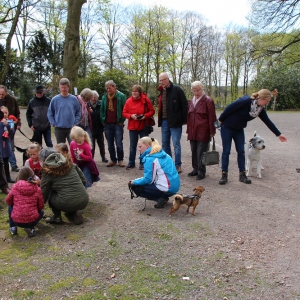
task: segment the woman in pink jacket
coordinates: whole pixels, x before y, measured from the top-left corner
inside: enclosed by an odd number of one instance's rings
[[[17,234],[17,227],[21,227],[25,230],[29,237],[34,237],[36,234],[34,227],[40,220],[43,216],[44,201],[40,187],[39,188],[37,184],[34,180],[34,174],[31,168],[25,166],[21,168],[17,177],[17,181],[12,187],[10,191],[5,200],[9,206],[8,210],[10,227],[10,232],[13,236]]]
[[[132,97],[128,98],[124,106],[122,114],[124,118],[128,118],[128,125],[130,144],[130,149],[129,160],[128,164],[126,168],[127,170],[135,168],[135,162],[138,139],[148,135],[148,134],[145,130],[145,126],[147,123],[155,113],[154,108],[150,100],[147,95],[143,93],[140,85],[134,85],[132,88]],[[143,169],[142,165],[140,163],[140,169]]]

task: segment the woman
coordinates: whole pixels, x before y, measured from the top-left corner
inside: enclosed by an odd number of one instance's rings
[[[206,95],[204,91],[204,85],[200,81],[196,81],[191,84],[191,89],[194,95],[192,99],[189,104],[187,122],[187,139],[190,140],[190,145],[192,153],[192,166],[193,168],[192,172],[188,173],[188,176],[197,176],[196,179],[199,180],[204,179],[206,175],[206,167],[201,162],[201,158],[202,154],[208,150],[211,138],[215,135],[215,128],[214,123],[216,120],[215,107],[213,99]]]
[[[97,142],[102,160],[102,162],[106,163],[109,161],[108,160],[105,156],[104,134],[104,127],[101,121],[100,116],[101,101],[97,99],[99,99],[99,95],[96,90],[92,90],[93,96],[91,100],[90,100],[88,104],[90,108],[92,123],[92,151],[93,159],[95,154],[96,142]]]
[[[81,118],[78,124],[79,128],[80,127],[87,132],[88,132],[90,138],[92,141],[92,123],[91,112],[88,103],[93,97],[92,89],[91,91],[89,88],[86,88],[81,91],[80,95],[77,96],[79,102],[81,106]]]
[[[229,156],[231,148],[232,139],[234,140],[236,148],[238,154],[237,158],[239,171],[239,181],[247,184],[251,184],[251,180],[247,178],[245,170],[245,153],[244,148],[245,140],[244,129],[247,125],[247,122],[253,120],[258,116],[279,139],[282,143],[288,140],[281,133],[269,118],[264,107],[268,104],[271,99],[272,95],[270,91],[266,89],[263,89],[258,92],[254,93],[251,97],[246,95],[240,98],[228,105],[220,116],[219,121],[221,125],[221,135],[223,147],[222,160],[222,177],[218,183],[222,185],[226,184],[228,180],[228,174]]]
[[[50,218],[46,218],[46,223],[57,224],[62,224],[61,211],[65,212],[66,217],[76,225],[79,225],[83,223],[83,216],[77,211],[84,209],[87,205],[89,201],[89,197],[85,189],[86,181],[83,174],[77,165],[72,162],[70,156],[65,157],[60,153],[52,153],[45,159],[42,170],[41,188],[44,199],[49,201],[49,205],[51,208],[54,215]]]
[[[164,152],[158,142],[158,141],[149,137],[142,137],[138,142],[138,148],[141,154],[140,158],[144,166],[144,177],[136,179],[129,182],[130,186],[137,196],[139,196],[158,202],[153,206],[156,208],[163,208],[168,201],[170,196],[172,196],[179,191],[180,183],[180,179],[174,163],[171,157]]]
[[[128,125],[130,144],[130,149],[129,160],[128,164],[126,168],[127,170],[135,168],[136,149],[137,147],[138,139],[148,135],[145,129],[145,125],[147,121],[154,115],[155,111],[153,106],[149,98],[143,93],[140,85],[134,85],[132,88],[132,97],[128,98],[124,106],[122,116],[128,119]],[[142,165],[140,165],[140,169],[143,169]]]

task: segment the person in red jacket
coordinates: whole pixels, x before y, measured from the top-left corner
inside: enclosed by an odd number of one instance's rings
[[[149,135],[145,130],[146,122],[155,114],[155,110],[150,100],[145,93],[142,92],[142,87],[139,85],[134,85],[132,88],[132,95],[125,103],[122,114],[124,118],[128,118],[128,125],[130,144],[130,149],[129,160],[128,164],[126,168],[127,170],[135,168],[135,162],[137,145],[139,138]],[[143,169],[142,165],[140,163],[140,169]]]
[[[211,138],[215,135],[216,131],[214,124],[216,120],[216,116],[215,107],[213,99],[206,95],[204,91],[204,85],[200,81],[196,81],[191,84],[191,89],[194,95],[192,100],[190,101],[188,109],[187,124],[187,131],[188,137],[186,138],[190,141],[190,145],[192,153],[192,165],[193,169],[192,172],[188,173],[188,176],[197,176],[196,179],[199,180],[204,179],[206,174],[206,167],[201,162],[201,158],[202,154],[208,150]]]
[[[44,201],[41,190],[38,186],[34,180],[34,174],[32,170],[28,167],[25,166],[21,168],[17,177],[17,183],[13,185],[9,193],[5,199],[9,207],[8,209],[10,229],[10,233],[13,235],[17,235],[17,227],[21,227],[25,230],[29,237],[34,237],[36,233],[34,228],[43,216]]]

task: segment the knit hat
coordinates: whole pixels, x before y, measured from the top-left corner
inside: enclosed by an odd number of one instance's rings
[[[53,148],[49,147],[45,147],[47,148],[43,148],[39,153],[39,158],[43,161],[45,161],[50,154],[57,153],[57,150]]]
[[[67,160],[61,153],[53,153],[49,155],[44,162],[45,165],[49,167],[58,167],[64,164],[66,164]]]

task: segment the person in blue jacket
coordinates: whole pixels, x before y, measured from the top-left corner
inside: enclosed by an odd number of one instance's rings
[[[251,180],[247,178],[245,170],[245,152],[244,148],[245,140],[244,129],[247,125],[247,122],[259,117],[276,136],[283,142],[287,141],[286,137],[281,133],[269,118],[264,107],[268,104],[271,99],[272,95],[270,91],[266,89],[262,89],[259,92],[253,93],[251,97],[246,95],[240,98],[228,105],[220,116],[219,121],[221,125],[221,135],[223,148],[222,157],[222,177],[218,183],[222,185],[226,184],[228,177],[228,172],[229,158],[232,140],[233,139],[235,143],[237,154],[237,159],[239,171],[239,181],[247,184],[251,184]]]
[[[170,196],[172,196],[177,193],[180,187],[180,179],[174,163],[172,159],[161,147],[157,140],[156,140],[147,136],[141,138],[138,142],[138,148],[141,154],[140,158],[141,162],[144,166],[144,176],[129,182],[130,186],[137,196],[158,202],[153,206],[156,208],[163,208],[168,201]]]

